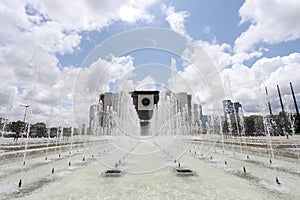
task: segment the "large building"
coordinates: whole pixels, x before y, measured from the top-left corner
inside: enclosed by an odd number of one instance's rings
[[[198,104],[194,103],[192,103],[192,95],[185,92],[178,92],[180,93],[175,93],[175,95],[177,99],[177,103],[178,111],[182,112],[186,110],[187,114],[188,112],[189,119],[192,124],[196,124],[200,125],[201,124],[202,114],[202,106]]]
[[[99,126],[102,127],[108,127],[109,125],[109,118],[108,120],[110,109],[112,109],[115,111],[117,110],[118,104],[119,94],[115,93],[110,93],[106,92],[108,93],[100,94],[98,103],[91,106],[90,107],[89,115],[90,121],[89,125],[91,129]]]
[[[152,118],[155,109],[159,101],[159,91],[134,91],[130,93],[133,101],[133,104],[138,115],[138,117],[140,121],[140,134],[143,135],[150,135],[149,131],[150,129],[150,121]]]
[[[99,96],[99,100],[97,104],[90,106],[89,118],[90,118],[89,124],[89,128],[93,131],[100,127],[102,128],[109,127],[111,122],[109,118],[111,109],[113,111],[119,112],[120,100],[120,94],[116,93],[104,93]],[[131,94],[133,106],[134,106],[140,120],[141,127],[146,125],[152,117],[153,111],[158,103],[159,101],[159,91],[134,91],[129,94]],[[173,94],[177,100],[177,112],[187,112],[188,119],[193,125],[197,124],[200,125],[202,116],[202,107],[198,104],[192,103],[192,95],[185,92],[182,92]],[[169,96],[172,94],[170,92],[166,94]]]
[[[175,95],[177,99],[178,111],[183,112],[185,108],[186,110],[187,108],[188,115],[191,116],[191,103],[192,95],[189,94],[185,92],[178,92],[180,93],[175,93]]]
[[[194,103],[193,102],[192,111],[193,113],[192,118],[193,116],[192,121],[192,123],[194,123],[198,125],[198,126],[202,126],[202,106],[198,104]]]
[[[100,123],[102,127],[108,127],[110,122],[109,121],[108,116],[109,118],[109,109],[116,111],[116,110],[118,106],[119,98],[119,94],[117,93],[105,93],[100,95],[100,101],[102,102],[101,105],[103,106],[102,109],[102,119]]]
[[[38,123],[31,125],[30,130],[30,134],[29,132],[30,137],[45,137],[49,136],[47,134],[46,124],[41,122],[42,123]]]
[[[239,114],[239,108],[242,108],[242,105],[238,102],[233,102],[230,100],[223,100],[223,106],[224,116],[226,121],[227,121],[229,116],[231,121],[235,121],[237,117],[238,122],[239,121],[239,117],[238,112]]]

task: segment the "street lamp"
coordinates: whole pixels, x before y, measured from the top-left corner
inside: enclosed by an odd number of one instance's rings
[[[26,121],[27,108],[30,106],[28,105],[21,104],[20,106],[25,108],[24,118],[24,122],[26,122],[25,119]]]

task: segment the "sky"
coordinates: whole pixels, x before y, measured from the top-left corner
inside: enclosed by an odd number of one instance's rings
[[[0,5],[0,21],[1,25],[0,36],[0,116],[12,120],[23,120],[25,108],[19,105],[30,105],[26,117],[31,122],[45,122],[51,126],[56,124],[67,125],[78,123],[78,119],[88,121],[88,106],[97,102],[98,95],[102,92],[136,89],[157,89],[165,87],[175,92],[187,91],[193,94],[193,102],[203,105],[204,114],[211,112],[210,98],[223,92],[224,97],[242,103],[245,115],[258,114],[262,111],[259,101],[264,101],[264,88],[267,87],[273,113],[277,114],[281,110],[276,87],[279,84],[286,110],[295,112],[289,83],[293,84],[299,107],[300,91],[300,11],[300,1],[296,0],[240,0],[230,1],[212,0],[208,1],[190,0],[186,1],[152,0],[92,0],[88,1],[80,0],[75,1],[43,0],[39,1],[25,0],[1,0]],[[146,44],[152,48],[144,47],[141,38],[154,40]],[[181,49],[180,45],[186,45],[185,40],[190,41],[180,53],[172,50]],[[211,73],[218,72],[218,79],[211,78]],[[164,42],[169,44],[170,50],[163,49]],[[164,38],[160,37],[167,31],[171,31]],[[143,48],[134,49],[141,44]],[[152,29],[161,36],[156,36]]]

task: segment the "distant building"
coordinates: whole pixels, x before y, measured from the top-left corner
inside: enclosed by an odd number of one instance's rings
[[[192,103],[192,95],[185,92],[178,92],[180,93],[175,93],[175,95],[177,99],[177,103],[178,111],[183,112],[185,109],[187,113],[190,121],[194,126],[196,124],[201,125],[202,117],[202,106],[198,104],[194,103]]]
[[[192,114],[193,119],[192,117],[192,122],[200,126],[202,126],[201,122],[202,120],[202,106],[198,104],[194,103],[193,102],[192,110],[193,116]]]
[[[233,102],[230,100],[223,100],[223,109],[224,113],[225,121],[231,120],[231,122],[240,121],[239,118],[239,108],[242,108],[242,105],[238,102]],[[229,116],[229,120],[228,118]]]
[[[192,95],[188,94],[185,92],[178,92],[180,93],[175,93],[175,95],[177,99],[177,103],[179,111],[182,112],[185,110],[183,109],[187,109],[188,115],[191,116],[191,103]]]
[[[100,108],[102,111],[102,115],[100,123],[102,127],[108,127],[110,122],[109,119],[109,113],[111,108],[114,111],[116,111],[118,106],[119,100],[119,94],[117,93],[110,93],[106,92],[106,93],[100,95],[100,101],[103,102],[99,104],[102,105],[102,109]]]
[[[108,109],[112,107],[115,111],[118,105],[119,95],[118,93],[111,93],[107,92],[105,93],[100,95],[100,100],[98,101],[102,101],[103,109],[104,112],[108,110]]]
[[[90,130],[94,130],[100,127],[109,127],[111,122],[109,118],[109,113],[111,110],[116,112],[119,105],[119,94],[117,93],[113,93],[105,92],[107,93],[100,94],[99,97],[98,103],[94,104],[95,105],[90,106],[89,115],[89,128]]]
[[[92,130],[93,129],[101,125],[102,127],[102,122],[103,122],[102,118],[103,114],[103,109],[102,102],[97,103],[99,104],[95,104],[91,106],[90,105],[89,117],[90,121],[89,119],[89,126]]]
[[[30,130],[30,134],[29,132],[30,137],[43,137],[47,136],[47,132],[46,125],[45,123],[37,123],[32,125],[31,124]]]

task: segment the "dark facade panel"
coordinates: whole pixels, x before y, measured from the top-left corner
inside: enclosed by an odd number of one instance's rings
[[[130,93],[133,99],[133,103],[138,114],[140,120],[150,120],[152,117],[154,108],[157,104],[159,100],[159,91],[134,91]]]

